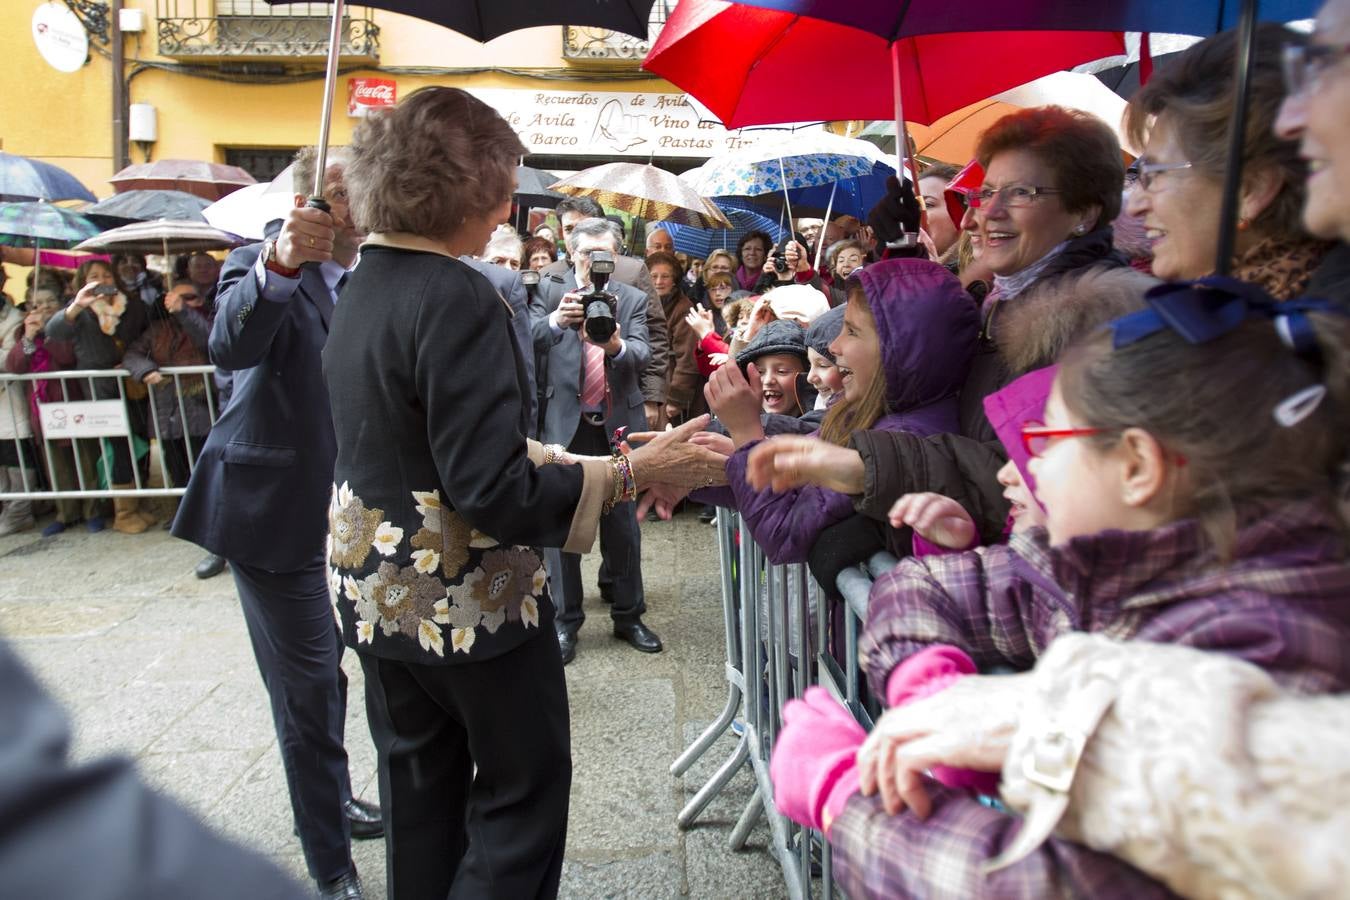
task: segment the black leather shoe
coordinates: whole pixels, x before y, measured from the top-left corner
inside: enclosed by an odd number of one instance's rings
[[[196,566],[194,570],[196,577],[200,579],[207,579],[219,575],[225,569],[226,561],[223,557],[213,554],[207,554]]]
[[[641,621],[637,620],[630,623],[615,623],[613,632],[615,636],[626,641],[637,650],[647,653],[657,653],[662,651],[663,645],[658,636],[644,625]]]
[[[351,799],[344,804],[344,812],[350,824],[351,838],[358,840],[371,839],[383,837],[384,831],[380,809],[377,805],[355,799]]]
[[[576,652],[577,638],[576,634],[565,629],[557,629],[557,636],[563,665],[565,666],[575,659]]]
[[[364,896],[358,875],[355,870],[351,870],[339,878],[329,882],[318,884],[320,900],[364,900]]]

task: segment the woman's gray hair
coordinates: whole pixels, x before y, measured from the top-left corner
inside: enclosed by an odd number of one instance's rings
[[[370,232],[402,232],[443,240],[462,226],[470,215],[481,216],[509,201],[515,187],[515,170],[525,150],[514,130],[493,108],[463,90],[438,86],[419,89],[391,108],[374,112],[359,123],[353,135],[346,181],[353,220],[361,228]]]
[[[577,240],[582,235],[593,237],[607,236],[611,239],[615,253],[622,245],[623,237],[621,228],[617,224],[602,218],[586,218],[577,223],[566,239],[566,244],[569,256],[575,256]]]

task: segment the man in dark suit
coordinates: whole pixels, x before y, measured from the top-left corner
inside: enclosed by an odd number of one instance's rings
[[[347,681],[340,667],[342,646],[331,606],[325,548],[336,446],[320,358],[338,292],[356,258],[361,235],[351,223],[343,181],[344,157],[339,150],[329,155],[324,192],[333,214],[304,206],[316,164],[312,149],[297,154],[295,207],[269,241],[233,250],[223,266],[209,348],[212,363],[234,372],[233,396],[208,436],[175,520],[172,533],[230,561],[255,656],[270,699],[297,829],[310,873],[325,898],[361,898],[361,889],[350,856],[350,837],[374,838],[384,833],[377,809],[353,799],[343,738]]]
[[[468,256],[461,256],[460,260],[484,275],[501,296],[506,300],[513,313],[511,324],[512,332],[523,357],[530,390],[524,399],[531,428],[526,437],[535,438],[534,427],[537,421],[537,389],[531,320],[527,292],[519,273],[498,265]]]
[[[648,334],[651,357],[639,376],[648,430],[659,430],[664,424],[664,409],[667,398],[668,382],[667,361],[670,350],[664,310],[652,285],[649,273],[642,259],[616,254],[615,269],[610,281],[631,286],[646,294]],[[559,202],[556,211],[565,240],[579,222],[587,218],[604,218],[603,208],[593,200],[583,197],[569,197]],[[565,280],[572,267],[568,260],[560,259],[541,270],[541,278],[556,276]]]
[[[610,452],[609,439],[617,428],[642,431],[647,425],[638,378],[649,359],[645,296],[637,289],[611,281],[606,289],[617,298],[614,335],[602,346],[588,339],[584,327],[584,294],[590,292],[592,255],[600,250],[618,255],[619,229],[605,220],[592,218],[576,223],[566,241],[574,267],[561,276],[555,274],[542,278],[531,310],[536,352],[547,355],[547,403],[541,440],[581,455],[603,455]],[[645,608],[641,571],[640,540],[635,503],[620,503],[600,519],[600,544],[606,578],[600,588],[610,603],[615,635],[643,652],[660,652],[662,642],[640,621]],[[559,614],[555,622],[565,665],[574,657],[578,632],[584,619],[579,555],[549,549],[544,553]]]

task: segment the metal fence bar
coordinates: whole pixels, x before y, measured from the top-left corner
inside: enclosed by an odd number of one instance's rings
[[[679,777],[712,746],[731,724],[741,701],[744,682],[737,626],[739,608],[734,560],[734,544],[722,537],[736,527],[734,512],[724,509],[718,509],[716,525],[718,536],[722,600],[726,650],[726,675],[728,683],[728,697],[722,712],[671,765],[671,775]]]
[[[42,435],[39,459],[46,458],[45,480],[39,464],[26,463],[22,448],[22,438],[14,438],[22,474],[23,490],[0,490],[0,500],[71,499],[122,497],[177,497],[185,493],[185,486],[174,487],[166,456],[167,443],[175,439],[166,437],[155,400],[154,386],[147,386],[150,421],[147,425],[148,435],[160,449],[160,471],[163,487],[150,487],[142,477],[135,453],[135,427],[124,437],[83,437]],[[61,403],[81,402],[72,398],[72,385],[84,384],[87,401],[108,400],[127,405],[126,380],[132,376],[125,368],[104,370],[57,370],[17,374],[0,373],[0,382],[10,396],[10,403],[22,405],[22,420],[27,421],[29,384],[40,381],[60,383]],[[188,470],[192,472],[201,449],[192,439],[188,425],[190,403],[182,388],[182,376],[203,378],[203,394],[209,422],[215,424],[218,406],[213,397],[215,366],[162,367],[161,374],[173,378],[180,418],[183,424],[182,446],[187,457]],[[114,490],[112,456],[125,440],[132,471],[131,488]],[[76,486],[58,482],[58,456],[64,453],[67,440],[75,475]],[[89,481],[96,473],[87,472],[85,462],[91,445],[98,447],[93,456],[96,463],[101,459],[108,482],[105,488]],[[97,382],[116,379],[117,397],[99,397]],[[32,437],[35,451],[39,439],[36,433]]]
[[[879,552],[864,565],[846,569],[838,578],[843,637],[840,642],[827,595],[803,564],[784,566],[769,564],[748,528],[732,511],[718,510],[718,537],[727,649],[728,702],[720,716],[672,765],[672,775],[682,775],[708,748],[733,720],[737,706],[744,708],[745,732],[731,756],[679,814],[679,827],[688,828],[706,806],[747,761],[756,781],[752,796],[728,836],[730,849],[741,850],[762,817],[770,830],[769,850],[782,868],[785,893],[789,898],[834,897],[832,854],[823,835],[790,821],[776,809],[768,768],[773,745],[782,727],[781,707],[814,684],[822,684],[844,703],[865,728],[872,728],[874,706],[863,691],[857,639],[867,614],[868,596],[873,580],[895,567],[895,558]],[[842,645],[842,661],[831,652]]]

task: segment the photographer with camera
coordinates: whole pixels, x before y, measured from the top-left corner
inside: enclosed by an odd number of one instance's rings
[[[798,236],[789,233],[775,246],[770,249],[763,264],[761,274],[754,288],[755,293],[763,294],[778,287],[799,283],[809,285],[823,291],[823,286],[819,276],[812,267],[812,260],[803,240]]]
[[[541,358],[540,379],[544,387],[541,442],[565,446],[570,453],[593,456],[610,454],[610,438],[618,428],[633,433],[648,430],[639,376],[650,359],[647,326],[647,297],[642,291],[611,279],[620,244],[619,228],[604,219],[590,218],[579,221],[566,236],[571,271],[544,273],[530,303],[535,349]],[[662,649],[661,641],[640,620],[645,608],[640,562],[640,537],[634,502],[623,502],[599,519],[601,557],[600,594],[610,605],[615,634],[642,652],[656,653]],[[555,624],[565,664],[574,658],[578,632],[584,620],[580,555],[554,550],[544,550],[558,615]]]

